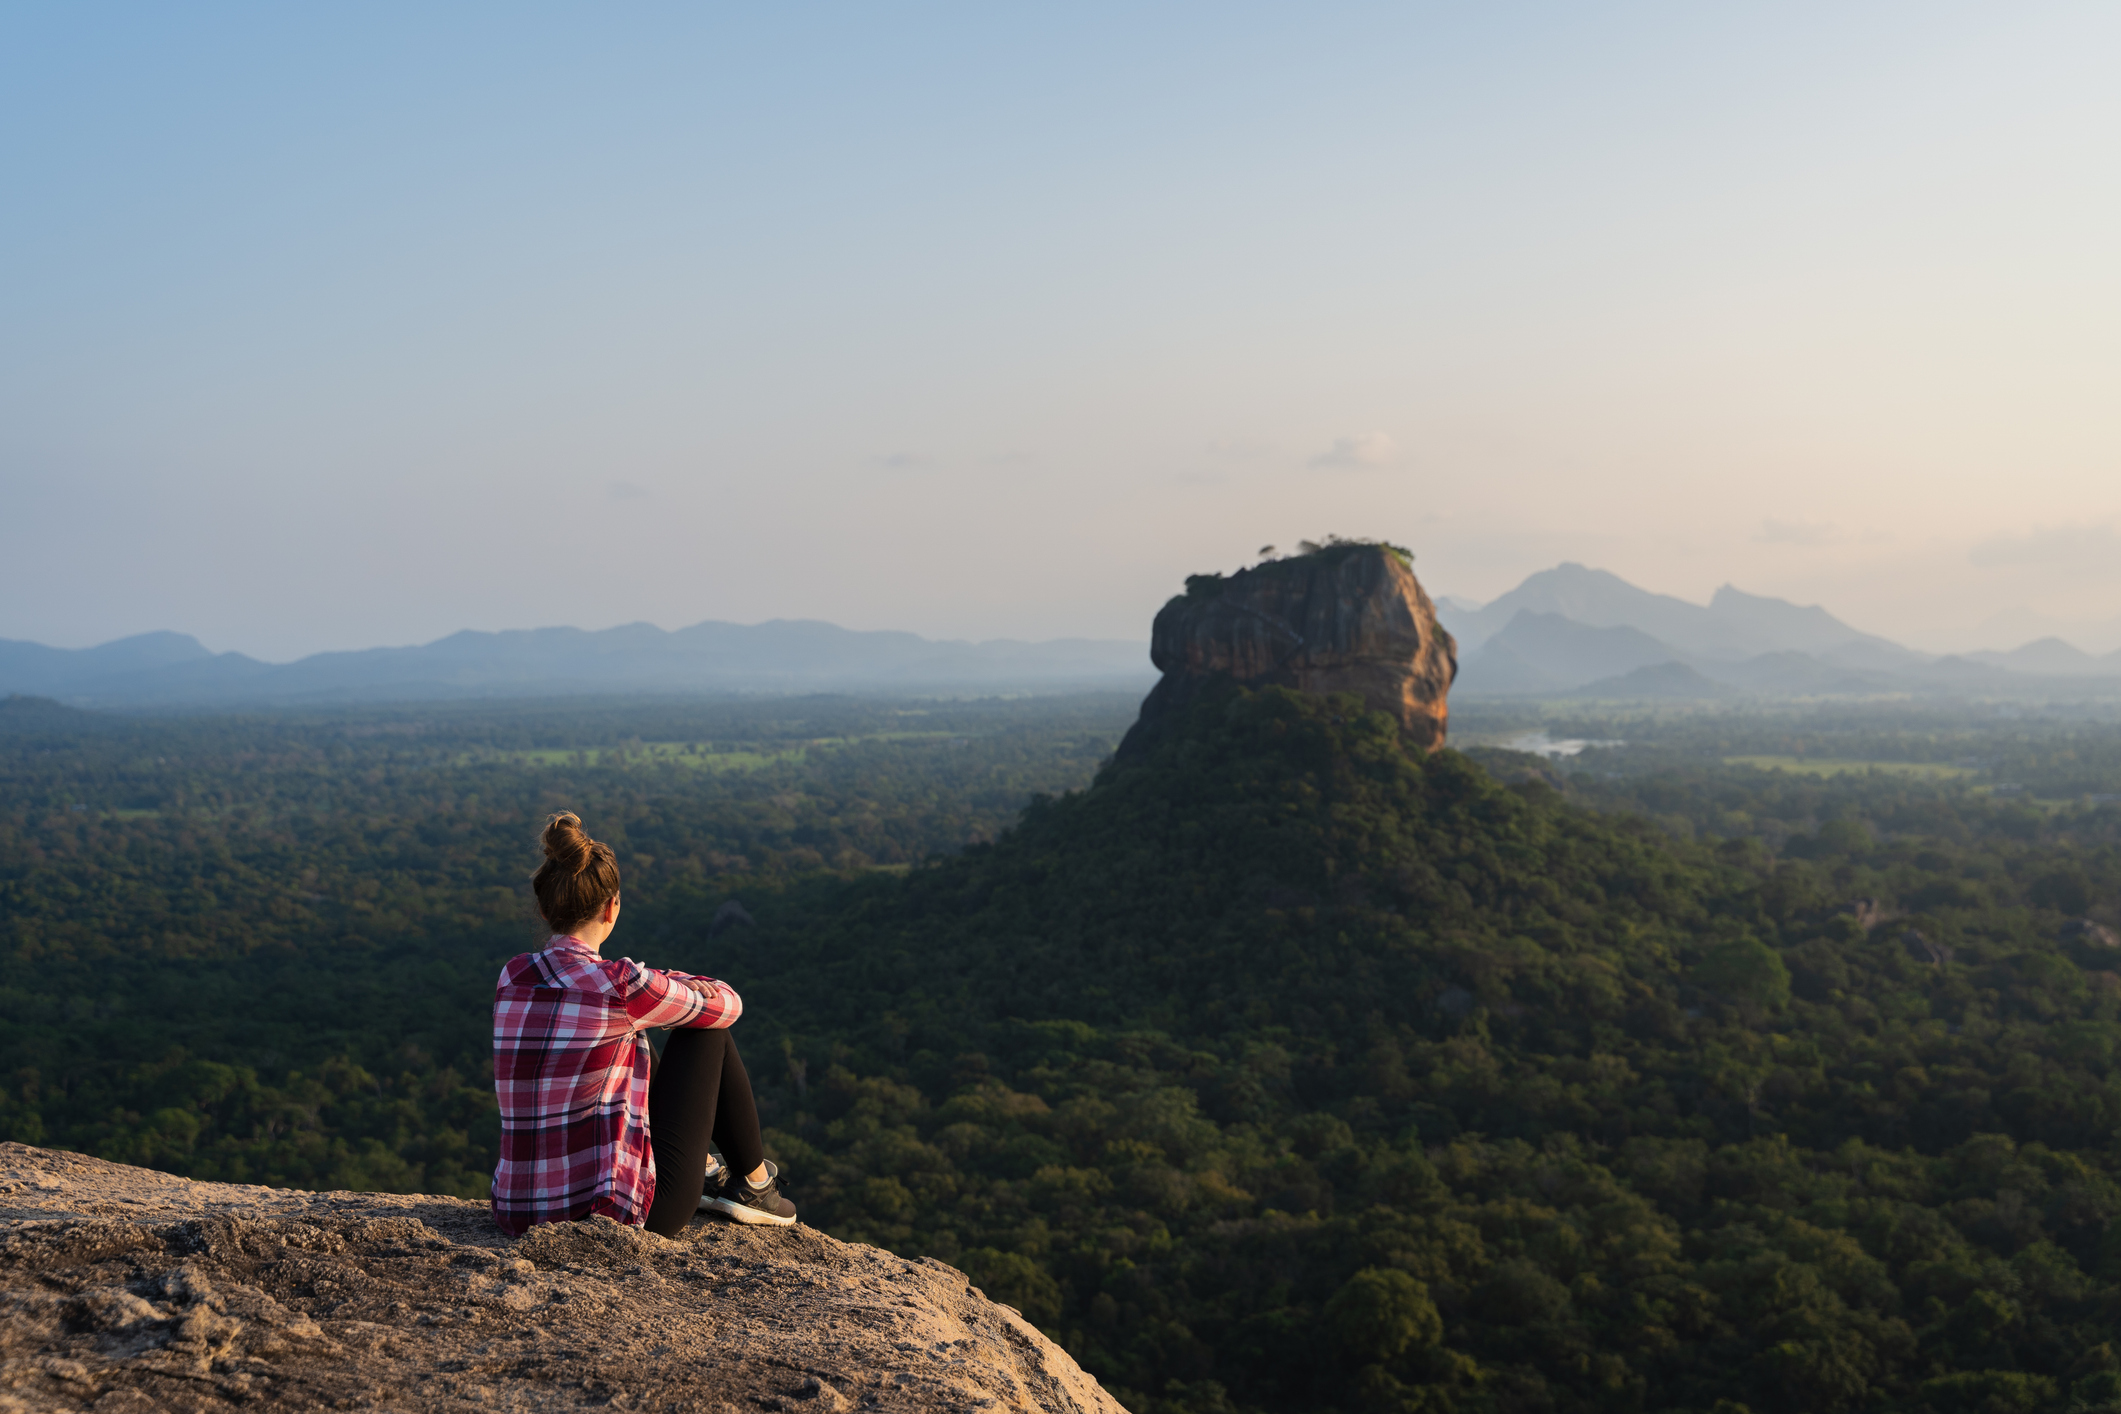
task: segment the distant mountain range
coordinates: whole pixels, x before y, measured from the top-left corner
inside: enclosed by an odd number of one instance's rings
[[[1486,606],[1447,598],[1439,601],[1439,618],[1458,640],[1461,668],[1454,695],[1474,697],[1588,697],[1649,700],[1740,696],[1867,696],[1892,693],[2003,695],[2121,695],[2121,652],[2097,658],[2057,639],[2043,639],[2011,651],[1942,656],[1920,653],[1845,624],[1823,609],[1721,587],[1706,606],[1641,589],[1608,572],[1569,563],[1533,575]]]
[[[910,633],[852,631],[819,621],[775,620],[751,626],[711,621],[672,632],[640,623],[595,632],[571,628],[458,633],[425,645],[318,654],[284,665],[208,650],[189,635],[160,631],[77,651],[0,639],[0,694],[38,695],[84,706],[139,707],[267,706],[588,694],[833,692],[939,694],[1095,689],[1146,690],[1156,677],[1144,643],[1085,639],[970,642],[926,639]],[[1458,640],[1460,668],[1453,697],[1678,700],[1747,696],[1808,697],[1894,694],[2121,697],[2121,652],[2097,657],[2051,637],[2005,652],[1931,656],[1853,628],[1824,610],[1722,587],[1706,606],[1641,589],[1610,573],[1565,562],[1484,605],[1442,597],[1438,616]]]
[[[492,633],[465,631],[422,646],[318,654],[288,664],[270,664],[236,653],[213,654],[189,635],[160,631],[77,651],[0,639],[0,694],[33,694],[89,706],[173,706],[288,705],[610,693],[1001,692],[1102,688],[1145,689],[1155,678],[1145,643],[1082,639],[970,642],[929,640],[909,633],[852,631],[818,621],[777,620],[751,626],[709,621],[672,632],[642,623],[598,631],[557,628]]]

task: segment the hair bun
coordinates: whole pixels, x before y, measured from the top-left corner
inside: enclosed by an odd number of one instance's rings
[[[612,847],[588,837],[578,816],[569,810],[551,815],[539,838],[546,858],[531,879],[540,914],[556,934],[566,933],[595,916],[620,890],[620,870]]]
[[[542,835],[542,844],[547,859],[570,873],[580,873],[588,866],[593,855],[594,843],[582,829],[579,817],[571,812],[560,812],[551,817]]]

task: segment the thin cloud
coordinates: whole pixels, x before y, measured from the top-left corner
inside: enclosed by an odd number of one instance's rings
[[[1969,552],[1969,561],[1978,567],[2001,567],[2033,566],[2051,569],[2112,571],[2121,559],[2121,537],[2112,523],[2108,524],[2040,527],[2021,535],[1996,536],[1974,545]]]
[[[1356,469],[1382,466],[1391,460],[1396,450],[1394,439],[1382,432],[1373,432],[1361,435],[1336,438],[1328,450],[1310,459],[1308,466],[1321,469]]]
[[[927,459],[911,452],[900,451],[881,455],[871,458],[874,464],[886,470],[895,471],[909,471],[923,469],[929,464]]]
[[[621,501],[645,499],[652,495],[648,489],[638,484],[623,480],[614,480],[609,483],[608,488],[609,498],[614,501]]]
[[[1763,520],[1751,539],[1757,544],[1817,547],[1832,544],[1842,539],[1834,526],[1824,522],[1794,522],[1770,518]]]

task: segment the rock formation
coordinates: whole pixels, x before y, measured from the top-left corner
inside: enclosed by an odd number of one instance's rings
[[[1157,614],[1152,631],[1151,659],[1164,675],[1145,701],[1139,719],[1119,748],[1120,760],[1137,754],[1158,738],[1169,720],[1214,684],[1281,685],[1312,694],[1357,693],[1372,707],[1396,717],[1410,742],[1431,751],[1445,743],[1448,690],[1456,674],[1456,649],[1402,551],[1382,544],[1337,542],[1309,553],[1268,562],[1229,576],[1197,576]]]
[[[2065,942],[2076,942],[2094,948],[2114,949],[2121,948],[2121,935],[2114,930],[2089,918],[2075,918],[2066,922],[2058,932],[2058,938]]]
[[[93,1409],[102,1414],[151,1414],[155,1411],[588,1407],[692,1411],[1004,1410],[1125,1414],[1097,1383],[1009,1307],[990,1302],[951,1267],[833,1240],[805,1227],[761,1230],[704,1218],[673,1241],[604,1220],[541,1227],[513,1242],[492,1226],[485,1205],[444,1197],[308,1192],[200,1183],[81,1156],[0,1143],[0,1412]]]

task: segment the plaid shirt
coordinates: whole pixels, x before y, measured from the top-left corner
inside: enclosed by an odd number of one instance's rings
[[[741,1015],[742,1002],[734,990],[709,978],[711,999],[684,984],[695,975],[648,968],[629,959],[607,960],[572,937],[554,937],[543,952],[520,954],[501,970],[494,1002],[495,1082],[502,1122],[500,1158],[492,1185],[492,1211],[499,1227],[518,1235],[537,1223],[570,1220],[601,1213],[634,1227],[643,1224],[654,1196],[656,1177],[647,1120],[650,1048],[643,1032],[656,1027],[727,1028]]]

